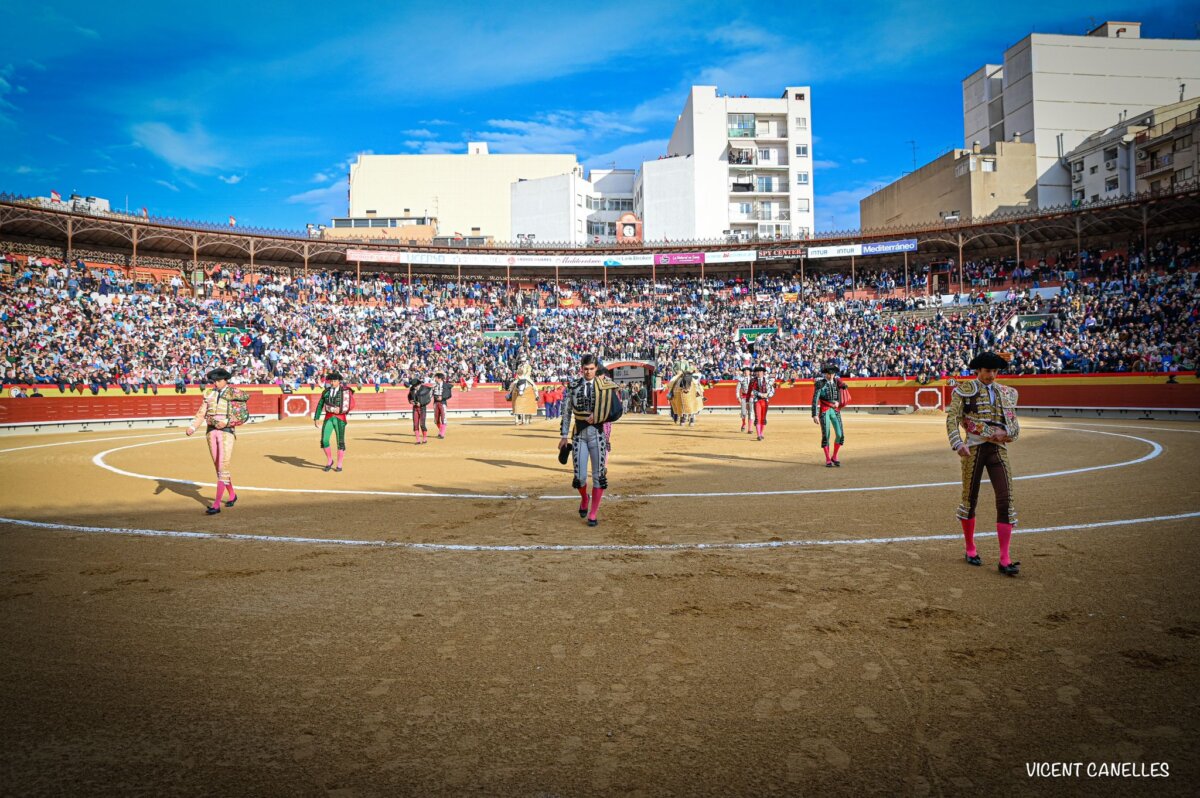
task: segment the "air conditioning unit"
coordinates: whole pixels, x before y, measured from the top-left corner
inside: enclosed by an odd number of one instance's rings
[[[1105,169],[1108,171],[1114,171],[1117,166],[1116,160],[1106,160],[1105,163]]]
[[[1082,173],[1075,173],[1072,177],[1072,183],[1078,183],[1082,182]]]
[[[1148,157],[1148,152],[1145,150],[1138,150],[1136,156],[1137,160],[1146,160]]]

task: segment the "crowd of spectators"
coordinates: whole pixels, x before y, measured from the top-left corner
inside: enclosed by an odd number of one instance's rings
[[[125,391],[185,390],[218,364],[231,369],[237,382],[276,383],[288,389],[316,382],[324,370],[336,368],[358,385],[400,384],[439,369],[461,384],[508,381],[522,359],[531,361],[536,379],[547,382],[572,376],[580,353],[594,351],[606,361],[651,360],[665,379],[680,359],[689,360],[706,379],[729,378],[746,362],[764,363],[780,380],[813,377],[822,362],[834,359],[848,376],[917,375],[932,377],[962,374],[975,351],[992,347],[1013,353],[1012,369],[1018,373],[1157,371],[1194,370],[1197,357],[1197,237],[1163,238],[1147,249],[1135,240],[1123,251],[1062,253],[1025,264],[988,260],[962,264],[970,294],[946,303],[925,291],[931,279],[958,280],[954,263],[914,265],[906,290],[903,272],[858,269],[854,272],[761,273],[751,286],[745,278],[686,278],[522,281],[416,277],[410,286],[402,275],[326,271],[299,275],[282,270],[212,268],[194,283],[183,272],[153,277],[102,264],[14,254],[0,255],[0,351],[5,385],[50,386],[82,392],[116,386]],[[760,337],[740,334],[747,328],[776,329]],[[988,293],[1002,277],[1008,289],[1002,296]]]

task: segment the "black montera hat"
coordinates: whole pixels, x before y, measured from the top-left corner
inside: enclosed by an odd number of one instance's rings
[[[821,374],[830,374],[828,373],[840,374],[840,368],[835,362],[829,361],[821,365]]]
[[[767,369],[763,366],[761,365],[757,365],[753,367],[752,371],[755,372],[765,372],[766,370]]]
[[[333,371],[326,374],[326,379],[331,381],[334,380],[339,380],[339,381],[343,379],[342,375],[339,372]]]
[[[233,376],[229,371],[222,367],[218,367],[208,372],[206,378],[208,382],[214,382],[218,380],[228,380]]]
[[[744,371],[749,370],[752,368],[750,364],[743,364],[740,368],[740,370]]]
[[[976,355],[968,365],[971,370],[978,370],[982,368],[1001,370],[1007,368],[1008,362],[1002,357],[994,352],[986,351]]]

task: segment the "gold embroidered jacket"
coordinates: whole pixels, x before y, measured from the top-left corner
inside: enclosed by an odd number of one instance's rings
[[[988,389],[976,380],[965,380],[954,389],[946,420],[947,432],[951,448],[956,449],[963,444],[973,447],[985,442],[994,434],[1003,431],[1013,440],[1017,439],[1020,429],[1016,414],[1018,395],[1016,389],[995,382],[991,385],[993,397],[989,397]],[[961,429],[966,431],[965,439],[961,434]]]

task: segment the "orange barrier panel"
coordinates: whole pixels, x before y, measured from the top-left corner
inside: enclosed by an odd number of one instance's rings
[[[1200,384],[1194,372],[1175,374],[1176,383],[1170,383],[1166,374],[1003,376],[1000,381],[1018,389],[1020,407],[1065,409],[1082,408],[1149,410],[1200,410]],[[850,407],[936,407],[931,390],[937,392],[943,405],[949,400],[951,389],[946,381],[935,381],[923,386],[916,381],[897,378],[846,378],[852,398]],[[813,381],[805,380],[794,383],[780,383],[771,404],[778,407],[811,407]],[[736,408],[737,404],[734,382],[720,382],[707,387],[704,404],[708,408]],[[659,408],[668,406],[665,391],[660,389],[658,398]],[[917,391],[924,389],[921,400],[917,401]]]

